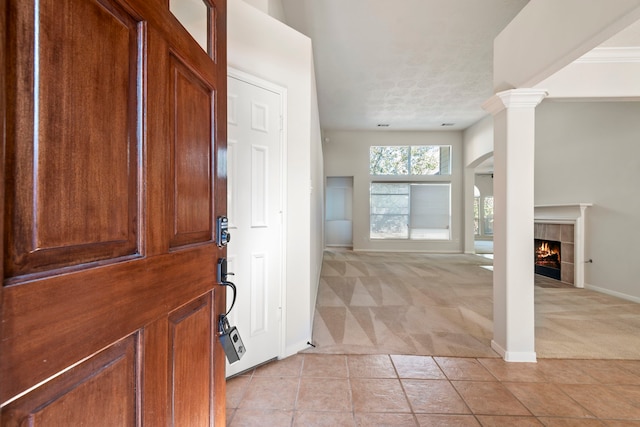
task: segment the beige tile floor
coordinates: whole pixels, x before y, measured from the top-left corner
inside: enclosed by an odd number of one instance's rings
[[[541,359],[535,364],[508,363],[496,358],[466,358],[405,355],[357,355],[299,354],[283,360],[270,363],[227,381],[227,418],[229,426],[542,426],[613,426],[640,426],[640,361],[614,360]]]

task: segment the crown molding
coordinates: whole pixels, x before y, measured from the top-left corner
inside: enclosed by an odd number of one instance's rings
[[[640,63],[640,47],[597,47],[592,50],[573,62],[577,63]]]
[[[521,89],[513,89],[500,92],[497,93],[483,104],[482,108],[494,115],[507,108],[535,108],[548,94],[546,90],[540,89],[523,88]]]

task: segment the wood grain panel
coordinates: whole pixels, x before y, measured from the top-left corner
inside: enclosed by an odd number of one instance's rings
[[[2,327],[4,351],[0,360],[0,377],[3,383],[1,401],[5,400],[21,390],[35,384],[130,333],[215,287],[216,274],[212,260],[217,259],[215,244],[186,251],[125,263],[121,263],[47,279],[46,285],[36,281],[4,288],[2,295],[3,321]]]
[[[62,267],[137,254],[138,195],[139,127],[137,82],[141,75],[139,43],[142,33],[138,21],[110,0],[40,0],[36,9],[32,1],[22,3],[14,11],[17,23],[10,28],[9,38],[19,46],[37,46],[36,50],[16,54],[35,55],[35,61],[18,62],[10,77],[18,90],[11,93],[32,93],[31,97],[15,96],[16,115],[9,120],[13,124],[7,139],[11,182],[7,189],[9,231],[8,258],[5,275],[10,277]],[[32,33],[20,31],[22,24],[36,26]],[[60,49],[72,45],[74,49]]]
[[[11,403],[2,411],[2,426],[9,426],[104,426],[135,426],[138,422],[138,412],[136,394],[139,382],[138,374],[139,368],[136,361],[137,335],[132,335],[115,344],[33,391]],[[76,409],[83,408],[82,412]]]
[[[169,316],[169,326],[170,340],[169,344],[170,354],[169,360],[172,360],[170,389],[171,393],[170,399],[172,411],[172,425],[181,426],[203,426],[208,425],[212,414],[212,373],[213,361],[211,356],[213,348],[211,329],[212,325],[212,309],[210,295],[206,295],[178,310]]]
[[[169,382],[168,344],[169,335],[167,318],[163,317],[145,327],[143,346],[145,351],[143,355],[142,390],[150,390],[154,392],[145,392],[142,419],[142,426],[169,426],[170,413],[169,396],[167,389]]]
[[[172,146],[172,156],[174,191],[173,198],[173,217],[174,235],[171,242],[171,247],[210,241],[212,237],[212,212],[213,208],[211,179],[212,175],[212,156],[213,140],[212,129],[210,125],[212,116],[213,90],[178,58],[173,55],[171,69],[173,94],[172,105],[174,113],[174,138]]]

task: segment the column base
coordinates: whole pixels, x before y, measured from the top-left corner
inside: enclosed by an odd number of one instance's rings
[[[517,362],[536,363],[537,361],[536,352],[521,352],[507,351],[501,346],[493,340],[491,342],[491,348],[499,354],[505,361],[510,362]]]

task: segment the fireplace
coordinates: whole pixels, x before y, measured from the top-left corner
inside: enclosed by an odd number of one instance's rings
[[[561,276],[559,280],[582,289],[585,285],[585,226],[586,210],[593,204],[587,203],[576,203],[560,205],[539,205],[534,208],[534,239],[547,240],[560,242],[561,258],[559,259],[561,266],[560,272]]]
[[[543,239],[534,239],[535,249],[535,273],[549,277],[560,281],[562,277],[561,270],[561,251],[562,245],[560,241],[556,241]]]

